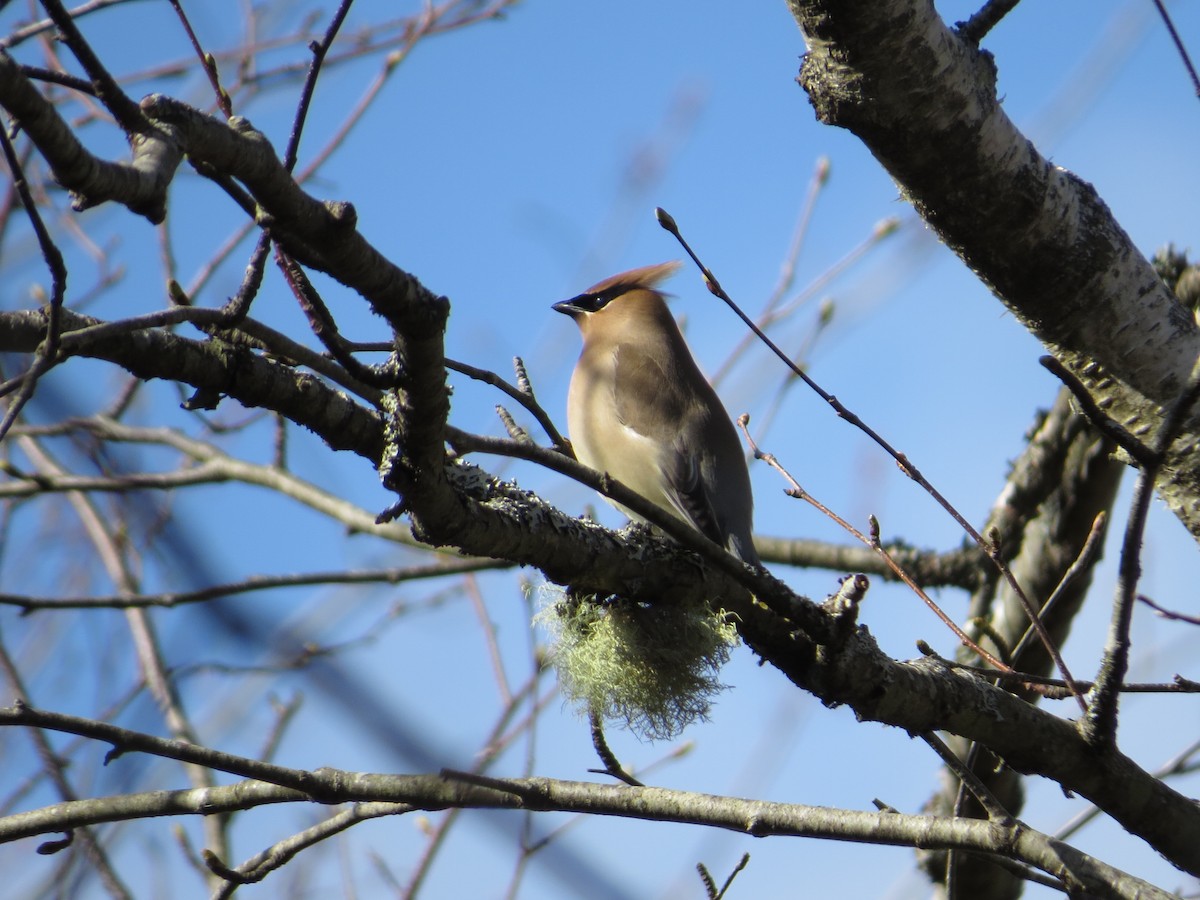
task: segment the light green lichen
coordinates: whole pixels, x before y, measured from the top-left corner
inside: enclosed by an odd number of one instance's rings
[[[689,723],[707,719],[714,696],[725,689],[717,674],[738,641],[736,629],[724,610],[711,611],[705,603],[648,605],[617,599],[599,600],[593,595],[557,594],[534,618],[554,636],[553,658],[564,695],[584,714],[593,711],[605,720],[621,723],[643,738],[654,740],[675,738]]]

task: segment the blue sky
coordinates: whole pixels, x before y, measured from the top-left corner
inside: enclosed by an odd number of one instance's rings
[[[795,293],[860,244],[882,219],[899,217],[899,231],[816,294],[779,335],[796,348],[810,332],[819,301],[833,303],[833,319],[808,356],[809,373],[913,459],[972,522],[983,520],[1037,407],[1050,404],[1058,385],[1036,362],[1042,348],[921,225],[878,164],[850,134],[818,124],[795,79],[804,44],[784,5],[670,1],[585,4],[525,0],[504,18],[421,44],[389,81],[371,112],[308,187],[319,196],[354,201],[362,232],[386,255],[452,301],[447,355],[508,375],[513,355],[524,357],[539,398],[560,424],[578,334],[548,307],[614,271],[682,256],[650,211],[666,207],[736,301],[756,312],[776,283],[816,162],[827,157],[832,168],[796,263]],[[1020,5],[984,42],[996,56],[1006,111],[1054,161],[1093,183],[1140,247],[1193,246],[1200,109],[1164,29],[1143,0],[1062,0]],[[656,784],[866,810],[874,798],[916,813],[934,784],[937,760],[905,735],[825,709],[738,651],[711,721],[688,730],[691,753],[657,773]],[[746,850],[753,855],[734,896],[925,896],[908,851],[785,839],[758,841],[685,827],[601,820],[576,826],[561,842],[602,869],[619,897],[702,896],[692,866],[702,860],[720,881]],[[461,597],[388,628],[377,643],[349,657],[359,678],[389,684],[386,712],[453,756],[446,764],[468,766],[495,709],[495,681],[475,613]],[[875,448],[812,395],[793,388],[763,441],[809,490],[860,526],[875,513],[888,537],[943,550],[960,543],[958,528]],[[259,490],[227,488],[179,501],[209,572],[221,577],[398,562],[394,547],[342,532]],[[431,876],[427,896],[499,896],[509,875],[518,820],[469,814]],[[308,687],[309,737],[285,742],[279,762],[401,772],[410,763],[343,714],[345,701]],[[253,612],[321,643],[363,633],[389,603],[421,593],[321,591],[253,598]],[[128,71],[185,52],[167,5],[139,3],[86,22],[84,32]],[[95,210],[84,221],[120,237],[131,288],[100,301],[94,314],[110,317],[163,304],[154,230],[116,211]],[[182,174],[173,202],[197,204],[172,225],[173,246],[185,284],[239,223],[239,213],[192,174]],[[252,752],[263,719],[262,696],[302,682],[254,682],[231,704],[226,683],[208,675],[186,693],[223,750]],[[1196,546],[1157,503],[1145,550],[1145,592],[1195,613]],[[1126,752],[1153,768],[1195,736],[1195,703],[1141,699],[1124,704]],[[875,585],[862,618],[890,654],[911,657],[920,638],[949,653],[954,642],[912,594]],[[687,267],[668,286],[699,362],[714,372],[743,332]],[[339,495],[375,511],[389,502],[369,468],[295,435],[294,466]],[[595,762],[583,721],[553,700],[537,735],[537,773],[583,779]],[[759,533],[845,540],[826,520],[784,495],[777,475],[752,465]],[[300,160],[317,150],[379,70],[374,57],[322,77]],[[479,579],[506,663],[519,673],[532,639],[518,582],[510,574]],[[172,650],[185,661],[253,660],[258,650],[227,642],[198,608],[158,619]],[[1187,632],[1138,615],[1134,646],[1138,681],[1188,674]],[[720,386],[729,412],[765,416],[783,373],[757,353]],[[1089,676],[1101,650],[1116,551],[1111,548],[1095,584],[1096,601],[1065,648],[1076,675]],[[485,460],[572,513],[591,505],[607,524],[622,520],[582,488],[551,473]],[[353,839],[371,845],[403,877],[422,844],[408,817],[360,826]],[[494,392],[455,377],[452,423],[498,435]],[[234,833],[245,856],[316,813],[273,810],[246,814]],[[266,94],[242,111],[281,148],[292,116],[294,89]],[[348,336],[365,341],[387,338],[359,300],[324,281],[321,286]],[[1050,785],[1032,784],[1027,822],[1051,831],[1081,806]],[[1178,883],[1151,851],[1127,839],[1109,861],[1171,889]],[[208,5],[192,12],[200,37],[211,50],[234,42],[238,17]],[[270,279],[254,313],[285,330],[302,327],[278,279]],[[248,249],[236,254],[195,300],[215,305],[236,288]],[[631,765],[644,765],[672,751],[616,732],[613,747]],[[776,572],[818,599],[835,588],[836,572]],[[563,897],[564,883],[535,863],[521,897]],[[1194,53],[1200,51],[1200,9],[1173,3],[1177,26]],[[347,863],[362,897],[385,895],[374,870],[360,859]],[[314,893],[336,886],[346,874],[330,855],[312,869]],[[207,103],[205,82],[197,76],[160,87],[194,103]],[[345,28],[411,6],[360,1]],[[56,686],[40,702],[90,710],[93,699]],[[1080,847],[1107,853],[1115,834],[1102,824],[1076,839]],[[165,587],[175,574],[149,562],[147,582]],[[972,4],[940,3],[946,20],[965,19]],[[497,772],[520,774],[523,754],[511,752]],[[283,18],[293,22],[318,4],[294,3]],[[66,369],[55,383],[88,396]],[[947,591],[940,598],[954,615],[965,598]],[[248,441],[247,452],[262,460],[268,446]],[[271,897],[281,882],[244,892]]]

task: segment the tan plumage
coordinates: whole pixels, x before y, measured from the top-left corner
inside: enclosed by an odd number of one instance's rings
[[[635,269],[605,279],[578,296],[552,306],[577,322],[584,343],[568,392],[568,428],[578,459],[588,466],[608,474],[751,564],[760,564],[752,542],[752,498],[747,468],[736,430],[716,394],[695,363],[661,293],[653,287],[678,269],[679,263],[673,262]]]

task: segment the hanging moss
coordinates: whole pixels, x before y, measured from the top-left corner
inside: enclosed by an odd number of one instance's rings
[[[566,592],[540,610],[534,621],[546,627],[556,639],[553,655],[563,693],[584,714],[593,711],[604,719],[625,725],[641,737],[656,740],[676,738],[689,723],[707,719],[714,696],[727,687],[718,681],[719,670],[738,641],[736,629],[723,609],[713,612],[705,603],[646,605],[616,598],[600,599],[593,595],[576,595]]]

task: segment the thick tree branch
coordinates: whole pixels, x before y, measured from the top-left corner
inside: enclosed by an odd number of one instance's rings
[[[755,534],[755,547],[763,561],[807,568],[816,568],[848,573],[853,572],[877,576],[887,581],[898,582],[899,578],[875,550],[865,546],[811,540],[764,536]],[[917,549],[902,542],[886,542],[881,544],[882,549],[923,588],[954,587],[972,590],[978,587],[988,571],[994,568],[983,552],[976,545],[965,545],[957,549],[943,552]]]
[[[409,493],[415,532],[426,541],[541,568],[550,578],[599,592],[667,602],[682,596],[716,598],[737,617],[743,637],[755,652],[825,702],[850,704],[860,717],[902,727],[912,733],[943,729],[985,744],[1019,771],[1040,773],[1091,799],[1182,867],[1195,866],[1194,848],[1200,840],[1200,814],[1193,803],[1161,784],[1116,751],[1096,754],[1071,725],[991,685],[928,660],[900,664],[884,655],[865,631],[853,631],[853,621],[822,611],[766,574],[742,573],[758,594],[757,602],[722,569],[696,563],[696,556],[638,531],[627,537],[563,514],[527,492],[463,462],[446,458],[441,442],[421,445],[447,425],[428,416],[430,394],[418,388],[424,382],[444,383],[438,351],[420,360],[426,368],[437,360],[437,375],[410,365],[405,375],[412,418],[401,458],[428,460]],[[259,358],[245,349],[218,348],[155,330],[105,336],[75,351],[110,359],[142,377],[175,378],[229,393],[242,402],[280,410],[330,442],[369,458],[382,452],[382,424],[375,412],[356,406],[318,379]],[[10,340],[33,348],[45,330],[41,313],[11,313],[0,316],[0,345],[13,349]],[[542,450],[559,467],[611,494],[615,486],[561,455]],[[64,315],[65,332],[96,323],[84,316]]]
[[[265,225],[293,257],[331,275],[358,292],[391,327],[411,340],[440,334],[449,311],[448,302],[425,289],[416,278],[391,263],[356,231],[357,217],[352,204],[341,202],[319,202],[301,189],[276,155],[269,141],[244,118],[235,116],[226,124],[170,97],[153,94],[142,101],[141,107],[152,119],[172,129],[189,158],[242,181],[262,208]]]
[[[111,200],[121,203],[155,223],[162,222],[166,214],[166,191],[183,154],[163,130],[129,135],[134,157],[130,163],[112,163],[97,158],[86,150],[51,103],[42,96],[7,53],[0,50],[0,103],[17,121],[49,163],[57,180],[72,193],[74,209],[81,210]]]
[[[80,719],[18,707],[0,710],[0,725],[36,722],[43,727],[91,735],[114,742],[122,751],[138,750],[177,759],[202,760],[214,768],[236,773],[260,772],[269,779],[200,790],[162,791],[70,802],[0,818],[0,841],[9,841],[91,825],[151,816],[204,815],[246,809],[269,803],[316,801],[323,803],[389,803],[402,805],[382,812],[470,807],[572,812],[704,825],[756,836],[794,836],[973,851],[990,855],[1001,848],[1008,856],[1061,879],[1070,892],[1086,891],[1098,897],[1168,899],[1170,895],[1011,819],[1002,823],[899,814],[895,812],[873,813],[740,799],[651,787],[564,781],[545,778],[498,779],[449,771],[438,775],[381,775],[326,769],[310,771],[288,769]]]
[[[1016,770],[1042,774],[1091,799],[1181,867],[1195,872],[1200,816],[1195,804],[1158,782],[1112,748],[1089,748],[1073,725],[981,680],[933,661],[897,662],[885,656],[849,610],[826,610],[796,595],[766,573],[733,567],[698,537],[677,533],[686,550],[641,534],[621,535],[569,517],[530,494],[446,453],[446,443],[463,437],[447,423],[448,401],[442,339],[450,305],[386,259],[358,234],[351,206],[320,203],[298,188],[263,137],[236,117],[229,125],[157,95],[142,102],[143,111],[175,136],[191,158],[243,182],[261,208],[260,220],[294,258],[320,269],[361,294],[394,331],[398,385],[386,420],[346,399],[321,380],[217,341],[193,342],[156,329],[96,336],[70,352],[107,358],[142,378],[170,378],[234,397],[248,406],[268,407],[313,430],[337,449],[350,449],[380,466],[412,517],[414,533],[426,542],[537,566],[552,579],[603,593],[668,602],[681,595],[711,597],[735,615],[744,638],[756,653],[828,704],[848,704],[864,719],[896,725],[916,734],[942,729],[986,744]],[[0,346],[31,350],[46,331],[42,313],[17,313],[0,316]],[[380,783],[347,776],[317,787],[347,799],[408,800],[378,796]],[[520,794],[490,792],[498,804],[558,808],[538,782],[518,786]],[[1160,360],[1138,374],[1167,397],[1174,368]],[[1141,292],[1149,315],[1171,316],[1152,285]],[[1020,845],[1020,834],[988,832],[988,849]],[[574,469],[571,475],[616,496],[615,488],[598,474]],[[64,317],[64,334],[96,322],[76,315]],[[574,463],[555,453],[543,461],[562,472]],[[1057,186],[1088,193],[1059,175]],[[1059,280],[1054,298],[1063,299],[1065,289]],[[968,827],[996,828],[989,823],[964,823]],[[879,829],[879,816],[864,824]],[[1045,240],[1045,228],[1031,230]],[[311,797],[311,783],[299,785]]]
[[[1082,416],[1072,411],[1070,393],[1061,388],[1051,409],[1040,417],[993,507],[983,532],[995,534],[1012,571],[1027,592],[1042,606],[1042,621],[1053,639],[1061,646],[1091,586],[1091,566],[1064,586],[1063,581],[1089,540],[1097,515],[1110,509],[1125,466],[1111,458],[1112,446]],[[974,591],[968,621],[983,624],[972,631],[979,641],[1011,663],[1019,672],[1043,675],[1051,670],[1051,661],[1038,639],[1021,640],[1029,630],[1028,615],[1006,584],[994,577]],[[959,895],[994,900],[1019,896],[1023,886],[1019,877],[980,856],[963,856],[955,861],[955,885]],[[974,760],[974,771],[1014,814],[1020,814],[1024,800],[1024,778],[981,747],[957,740],[949,742],[960,754]],[[951,779],[944,779],[943,790],[931,800],[932,808],[947,814],[956,809],[971,816],[977,809]],[[936,881],[946,877],[945,855],[923,854],[922,865]],[[1037,694],[1016,684],[1011,688],[1032,702],[1038,702]],[[1058,596],[1052,609],[1044,605],[1052,595]]]
[[[930,0],[788,0],[809,48],[799,78],[821,121],[847,128],[860,137],[939,236],[1090,391],[1098,407],[1143,442],[1161,426],[1163,408],[1169,407],[1183,389],[1200,351],[1200,332],[1188,311],[1172,295],[1089,184],[1045,159],[1008,118],[995,93],[996,66],[991,56],[945,26]],[[1191,414],[1155,485],[1160,494],[1193,535],[1200,539],[1200,506],[1192,501],[1200,492],[1200,417]]]
[[[109,360],[142,380],[167,379],[232,397],[245,406],[271,409],[320,435],[333,449],[350,450],[376,462],[382,450],[382,433],[378,414],[355,403],[345,395],[327,388],[320,379],[257,355],[249,349],[219,340],[193,341],[156,328],[130,331],[115,327],[110,331],[95,333],[86,341],[71,341],[72,332],[109,323],[63,309],[62,313],[63,353]],[[38,311],[0,312],[0,351],[33,353],[44,336],[46,327],[45,313]]]

